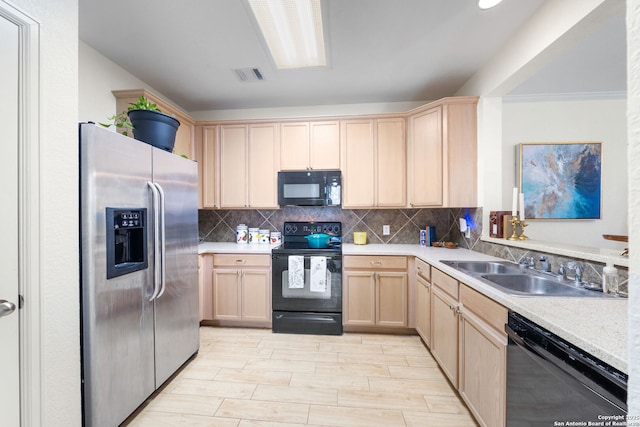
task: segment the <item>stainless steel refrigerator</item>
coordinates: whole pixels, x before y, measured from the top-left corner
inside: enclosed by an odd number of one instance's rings
[[[116,426],[122,422],[199,349],[199,334],[197,252],[198,238],[197,189],[197,167],[195,162],[110,131],[93,124],[84,124],[80,126],[80,192],[82,369],[83,419],[86,426]]]

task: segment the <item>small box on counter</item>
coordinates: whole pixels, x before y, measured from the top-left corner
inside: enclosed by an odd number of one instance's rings
[[[426,229],[426,242],[427,246],[433,246],[437,241],[436,234],[436,230],[435,226],[427,226]]]
[[[510,226],[511,212],[509,211],[490,211],[490,237],[501,238],[505,238],[509,237],[510,233],[508,233],[505,225],[508,223]]]

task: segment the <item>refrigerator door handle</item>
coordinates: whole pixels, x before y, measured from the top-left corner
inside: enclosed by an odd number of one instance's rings
[[[164,293],[166,289],[166,267],[165,269],[166,261],[166,240],[165,236],[166,232],[165,217],[165,192],[160,184],[154,183],[159,193],[160,197],[160,246],[161,268],[161,281],[160,279],[161,288],[156,298],[160,298]]]
[[[158,263],[158,255],[160,252],[160,239],[158,238],[160,231],[160,195],[156,185],[152,182],[146,182],[151,191],[152,195],[152,199],[154,223],[154,236],[153,240],[154,248],[154,289],[149,301],[150,302],[157,298],[161,287],[161,266],[159,261]]]

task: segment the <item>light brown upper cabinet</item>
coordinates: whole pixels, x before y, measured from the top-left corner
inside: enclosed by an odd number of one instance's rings
[[[405,122],[404,118],[384,118],[378,119],[350,120],[341,122],[341,167],[343,178],[343,199],[342,204],[344,208],[400,207],[406,206],[406,153]]]
[[[409,137],[409,166],[408,171],[409,207],[429,207],[433,206],[450,207],[471,207],[477,205],[477,97],[446,98],[411,111],[408,119]]]
[[[323,121],[319,122],[298,122],[282,123],[280,130],[280,166],[282,170],[336,170],[340,168],[340,129],[338,121]]]
[[[342,189],[343,195],[342,204],[343,208],[361,208],[374,206],[375,202],[375,181],[373,126],[373,120],[352,120],[341,122],[341,137]]]
[[[279,155],[278,134],[279,125],[271,123],[262,123],[247,125],[243,124],[233,125],[221,125],[219,134],[220,208],[277,208],[277,175]]]
[[[218,149],[219,131],[219,126],[196,126],[196,145],[195,149],[198,162],[200,208],[220,208],[219,179],[218,175],[219,169],[217,162],[219,157]]]
[[[376,161],[376,207],[404,207],[406,203],[406,152],[405,119],[401,118],[375,119]]]
[[[249,126],[248,183],[248,206],[254,208],[278,208],[277,197],[277,175],[279,159],[278,144],[278,128],[277,124],[254,124]]]

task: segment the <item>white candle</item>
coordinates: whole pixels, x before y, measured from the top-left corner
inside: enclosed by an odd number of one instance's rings
[[[512,204],[512,216],[517,216],[517,212],[518,208],[517,206],[518,200],[518,191],[517,187],[514,187],[513,189]]]
[[[522,192],[519,195],[520,215],[520,221],[525,221],[525,209],[524,196]]]

